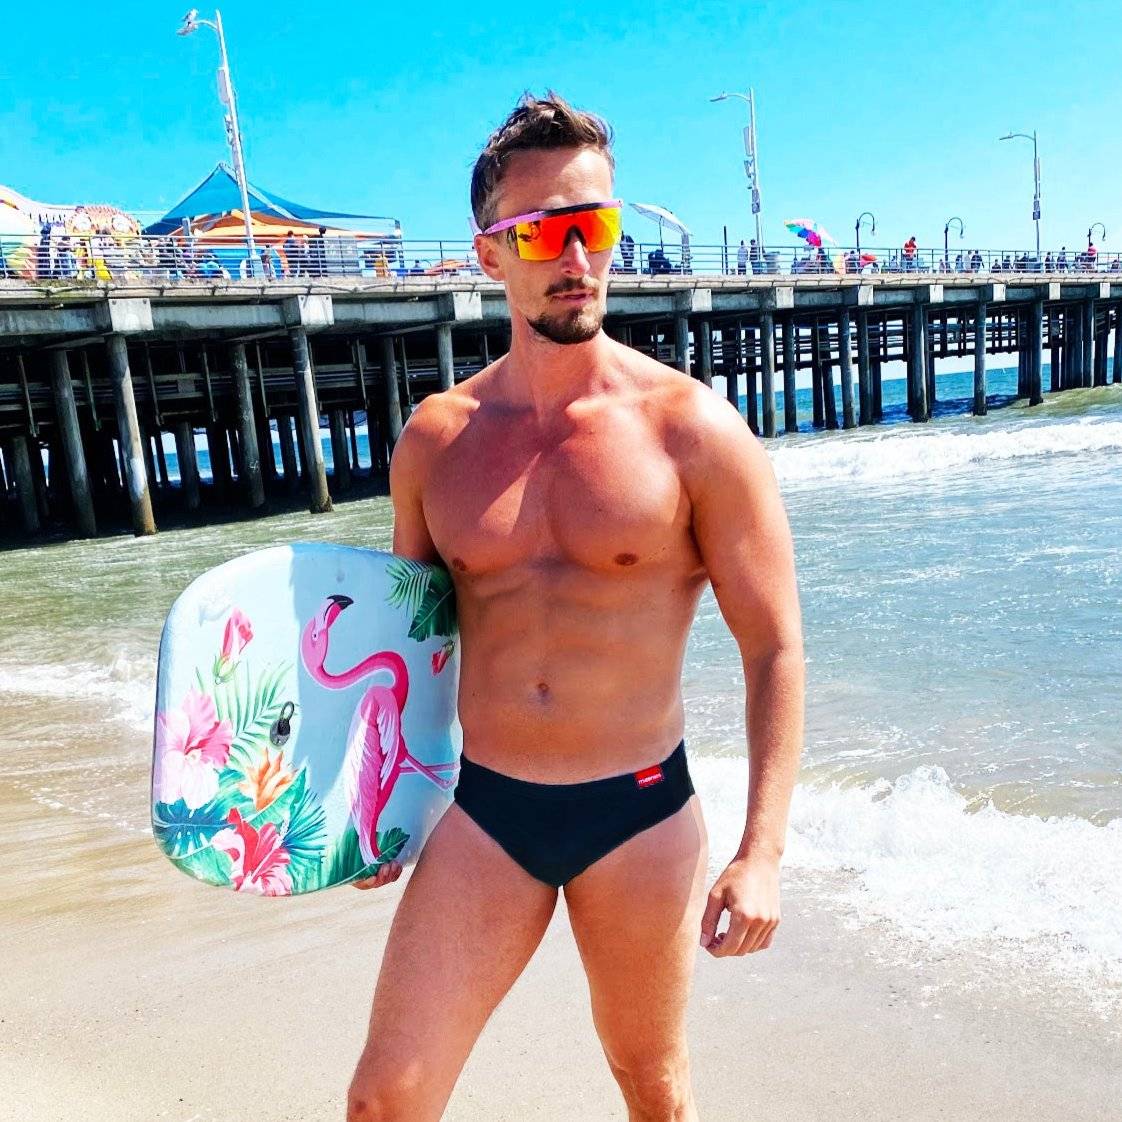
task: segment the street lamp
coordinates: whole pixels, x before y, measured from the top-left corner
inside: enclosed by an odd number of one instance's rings
[[[856,249],[859,260],[860,258],[860,229],[862,224],[862,220],[866,217],[870,218],[871,222],[870,234],[875,235],[876,231],[876,221],[875,217],[871,212],[865,211],[860,214],[857,219],[855,225],[855,231]]]
[[[1035,223],[1036,237],[1036,258],[1038,265],[1041,259],[1040,252],[1040,228],[1039,224],[1041,215],[1040,192],[1040,165],[1038,155],[1037,138],[1035,129],[1031,135],[1022,133],[1010,133],[998,139],[1005,140],[1017,138],[1022,138],[1032,141],[1034,153],[1033,161],[1034,185],[1033,218]]]
[[[710,99],[711,103],[733,98],[740,99],[748,105],[749,123],[744,130],[744,139],[745,155],[744,166],[751,198],[751,209],[755,219],[756,241],[759,258],[762,262],[764,250],[761,231],[761,199],[756,140],[756,124],[753,88],[749,88],[747,95],[738,93],[724,92]]]
[[[1089,227],[1087,236],[1088,244],[1088,251],[1091,248],[1093,231],[1098,226],[1102,231],[1102,239],[1105,240],[1107,233],[1104,225],[1100,222],[1095,222]]]
[[[227,138],[232,154],[235,176],[240,191],[248,252],[247,271],[251,277],[254,273],[256,258],[241,136],[238,120],[235,95],[230,73],[226,46],[220,12],[216,9],[214,21],[200,18],[197,9],[192,9],[187,12],[177,34],[181,36],[188,36],[203,25],[215,31],[219,43],[221,64],[218,71],[218,90],[220,100],[226,108],[225,122]]]
[[[949,255],[949,230],[952,223],[958,223],[958,227],[960,240],[964,237],[964,226],[961,218],[956,217],[952,217],[947,220],[944,229],[944,265],[945,271],[950,272]]]

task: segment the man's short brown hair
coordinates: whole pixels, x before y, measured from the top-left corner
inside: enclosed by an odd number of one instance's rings
[[[614,172],[614,161],[611,151],[612,131],[609,125],[597,115],[576,109],[550,89],[542,99],[526,92],[511,114],[490,137],[474,166],[471,184],[471,206],[477,226],[483,231],[497,221],[497,197],[508,159],[515,151],[591,147],[604,154]]]

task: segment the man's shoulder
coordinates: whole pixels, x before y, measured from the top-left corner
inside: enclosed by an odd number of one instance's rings
[[[689,490],[704,483],[705,479],[737,465],[751,475],[769,468],[766,454],[739,411],[713,389],[673,368],[640,355],[646,364],[650,385],[649,396],[665,450],[676,463]]]
[[[450,389],[431,394],[414,406],[403,429],[401,439],[414,445],[432,447],[439,446],[453,439],[458,431],[465,425],[479,403],[475,393],[465,389],[467,382]]]
[[[685,438],[699,438],[736,429],[746,427],[736,410],[720,395],[707,386],[677,369],[637,352],[632,352],[629,361],[630,371],[647,403],[668,437]]]
[[[435,457],[454,440],[456,434],[466,423],[467,411],[453,389],[430,395],[414,406],[393,449],[390,466],[390,478],[391,492],[408,487],[423,487]]]

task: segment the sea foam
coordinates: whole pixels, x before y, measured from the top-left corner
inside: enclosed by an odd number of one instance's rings
[[[1122,450],[1122,421],[1082,421],[1027,425],[977,433],[892,431],[866,437],[829,437],[771,451],[772,464],[781,485],[834,480],[885,481],[917,476],[933,476],[983,463],[1053,455]]]
[[[135,728],[150,728],[153,723],[156,662],[153,656],[131,655],[121,652],[106,665],[96,665],[84,662],[64,663],[42,662],[38,665],[0,664],[0,694],[19,695],[34,698],[93,702],[98,720],[111,717]]]
[[[861,920],[889,920],[901,934],[937,946],[980,945],[1024,954],[1067,976],[1094,977],[1122,983],[1122,819],[1100,827],[1076,817],[1046,818],[1008,814],[988,805],[973,814],[942,768],[924,765],[892,782],[885,779],[863,786],[798,786],[792,805],[785,865],[796,870],[847,874],[846,904]],[[699,757],[690,764],[711,830],[714,874],[732,854],[743,830],[748,764],[743,760]]]

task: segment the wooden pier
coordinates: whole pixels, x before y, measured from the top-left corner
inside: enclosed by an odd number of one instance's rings
[[[257,512],[302,494],[311,512],[323,512],[358,483],[384,489],[390,453],[413,404],[464,379],[506,350],[510,324],[501,286],[477,277],[388,280],[246,281],[155,286],[121,285],[35,286],[0,281],[0,534],[11,544],[52,529],[87,537],[125,521],[137,535],[155,533],[160,512],[204,522],[211,510]],[[746,395],[746,423],[764,439],[797,430],[796,375],[812,372],[812,424],[827,430],[875,424],[882,418],[882,369],[890,360],[906,363],[909,416],[918,424],[930,419],[936,398],[935,359],[974,359],[974,413],[986,412],[986,354],[1018,355],[1018,395],[1037,405],[1045,393],[1122,382],[1122,282],[1070,275],[953,276],[693,277],[612,276],[605,329],[614,337],[707,383],[722,375],[731,403]],[[201,480],[196,453],[197,434],[203,432],[213,481]],[[169,479],[163,434],[174,440],[181,481]],[[371,454],[361,463],[355,419],[365,414]],[[326,470],[319,433],[327,425],[334,469]],[[1050,365],[1049,385],[1042,384],[1045,351]],[[1113,331],[1113,357],[1108,367],[1108,337]]]

